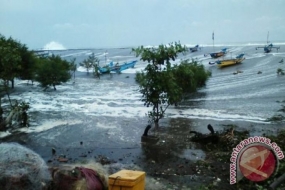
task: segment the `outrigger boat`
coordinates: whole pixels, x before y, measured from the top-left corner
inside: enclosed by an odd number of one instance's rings
[[[256,47],[256,50],[260,48],[263,48],[264,49],[264,53],[268,53],[271,52],[272,48],[276,48],[278,52],[278,49],[280,49],[280,47],[274,47],[272,43],[269,44],[268,37],[269,39],[269,33],[268,31],[267,40],[267,45],[266,45],[263,47]]]
[[[126,62],[122,64],[117,63],[115,66],[113,62],[108,63],[110,64],[102,67],[100,67],[98,68],[101,74],[108,73],[112,71],[115,72],[120,72],[127,69],[132,68],[134,68],[135,64],[136,64],[137,60],[133,60],[135,61],[127,62]]]
[[[256,50],[260,48],[263,48],[264,49],[264,53],[268,53],[271,52],[272,48],[276,48],[278,52],[278,49],[280,49],[280,47],[274,47],[272,43],[263,47],[256,47]]]
[[[242,62],[245,58],[244,59],[244,54],[240,54],[234,59],[230,59],[220,60],[213,62],[209,62],[210,65],[216,64],[220,67],[224,67],[238,64]]]

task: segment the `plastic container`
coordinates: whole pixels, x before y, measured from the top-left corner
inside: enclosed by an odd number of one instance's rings
[[[118,172],[109,176],[109,190],[144,190],[145,188],[145,172],[139,171],[126,170],[122,170]]]

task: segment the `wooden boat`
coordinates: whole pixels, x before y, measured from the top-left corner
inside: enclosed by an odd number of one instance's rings
[[[189,48],[191,52],[195,52],[198,51],[199,45],[197,45],[191,48]]]
[[[227,49],[229,48],[225,48],[221,49],[221,50],[217,52],[209,53],[212,58],[217,58],[223,56],[227,53]],[[214,31],[212,34],[213,46],[213,50],[214,48]],[[208,54],[204,54],[205,58]]]
[[[98,68],[101,74],[108,73],[112,71],[113,72],[120,72],[127,69],[132,68],[134,68],[135,64],[136,64],[137,60],[133,60],[135,61],[127,62],[126,62],[122,64],[117,63],[115,66],[113,62],[108,63],[110,64],[109,65],[101,67]]]
[[[227,53],[227,48],[223,48],[222,50],[218,52],[210,53],[210,56],[213,58],[217,58],[223,56]]]
[[[241,63],[245,58],[244,59],[244,54],[240,54],[234,59],[230,59],[220,60],[213,62],[209,62],[209,64],[216,64],[220,67],[225,67]]]

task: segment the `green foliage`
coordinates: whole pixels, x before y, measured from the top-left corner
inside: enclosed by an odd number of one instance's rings
[[[82,66],[86,68],[87,70],[87,74],[89,74],[89,70],[92,68],[94,69],[94,73],[93,71],[94,76],[100,77],[99,76],[99,64],[100,60],[96,57],[95,58],[95,54],[93,52],[87,59],[83,60],[83,62],[79,64]]]
[[[80,63],[80,66],[82,66],[86,68],[87,72],[88,75],[89,73],[89,71],[92,67],[91,63],[86,59],[85,60],[84,59],[82,63]]]
[[[34,53],[28,50],[28,49],[25,45],[11,38],[6,39],[4,36],[0,35],[0,79],[4,80],[8,85],[7,81],[12,81],[12,89],[14,86],[14,78],[17,77],[24,80],[33,80],[33,79],[35,75],[35,71],[36,59]]]
[[[198,63],[199,62],[192,60],[190,63],[189,59],[181,62],[181,64],[177,65],[178,64],[174,65],[173,71],[176,79],[176,82],[179,84],[183,91],[183,93],[188,93],[195,92],[197,88],[201,87],[205,85],[207,80],[211,75],[211,71],[206,71],[203,65]]]
[[[74,59],[70,60],[69,64],[70,70],[72,73],[74,79],[75,81],[75,73],[77,69],[77,64],[75,63],[76,59],[77,58],[72,58]]]
[[[37,59],[33,52],[29,51],[28,48],[24,45],[22,45],[19,50],[20,52],[21,57],[20,68],[18,72],[17,77],[23,80],[31,80],[33,81],[35,77],[36,65]]]
[[[67,61],[62,59],[58,56],[52,55],[52,56],[45,58],[39,58],[39,60],[37,64],[37,73],[35,79],[37,81],[46,89],[50,86],[53,86],[55,91],[56,89],[55,85],[59,85],[64,82],[67,82],[71,77],[70,72],[69,74],[70,68],[70,62]]]
[[[0,79],[1,79],[5,81],[13,81],[16,76],[17,78],[18,72],[21,68],[20,62],[22,61],[21,54],[19,50],[19,49],[21,46],[22,45],[18,42],[12,39],[11,37],[7,39],[4,36],[0,35]]]
[[[187,51],[187,48],[179,43],[175,42],[168,45],[159,45],[158,49],[154,47],[150,48],[145,48],[142,46],[131,50],[135,53],[136,57],[141,56],[141,60],[146,61],[149,63],[151,62],[156,65],[160,64],[161,65],[165,64],[166,63],[171,63],[168,61],[172,60],[174,61],[177,57],[179,53],[183,53]]]
[[[143,71],[136,74],[135,80],[139,85],[142,96],[142,100],[147,107],[152,106],[153,109],[147,114],[157,126],[160,119],[164,117],[164,114],[169,105],[175,104],[181,101],[184,94],[186,93],[193,92],[199,87],[203,86],[210,75],[204,68],[204,67],[196,62],[185,61],[178,65],[171,66],[170,60],[175,61],[179,53],[183,53],[187,51],[187,48],[182,46],[180,43],[174,43],[167,45],[161,45],[157,48],[144,48],[143,46],[132,50],[137,56],[141,56],[141,60],[146,61],[149,63]],[[165,68],[161,70],[161,65],[163,65],[166,64]]]

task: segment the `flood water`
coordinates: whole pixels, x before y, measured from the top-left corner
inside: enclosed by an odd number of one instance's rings
[[[206,127],[210,122],[216,130],[222,130],[225,124],[233,124],[238,125],[240,129],[249,129],[252,135],[260,135],[268,131],[274,131],[285,127],[267,122],[266,119],[273,116],[281,108],[279,101],[284,101],[285,81],[285,76],[277,76],[276,72],[277,68],[285,68],[285,63],[279,63],[280,60],[285,58],[285,47],[281,46],[279,52],[273,51],[268,54],[264,54],[261,49],[257,50],[251,46],[229,46],[230,53],[226,57],[232,57],[244,52],[246,59],[241,64],[221,69],[216,66],[208,64],[212,59],[203,55],[212,51],[212,47],[205,47],[197,52],[179,56],[176,63],[183,59],[193,59],[198,61],[212,72],[212,76],[208,81],[205,87],[190,95],[177,107],[170,107],[166,112],[166,117],[160,121],[160,129],[156,131],[150,131],[150,134],[159,134],[160,138],[157,146],[142,146],[141,137],[148,122],[146,114],[150,109],[144,106],[137,85],[134,81],[135,73],[145,68],[146,64],[140,60],[134,68],[124,71],[120,74],[104,75],[100,80],[93,77],[92,72],[88,75],[83,67],[78,67],[76,74],[75,82],[71,81],[57,87],[57,91],[49,90],[44,92],[38,85],[27,85],[27,81],[16,81],[15,92],[11,94],[11,100],[23,100],[30,103],[30,127],[0,133],[1,141],[18,142],[36,151],[47,161],[52,159],[51,149],[55,148],[59,154],[63,154],[70,158],[70,162],[76,162],[82,159],[93,159],[101,155],[105,155],[110,159],[124,165],[137,165],[147,172],[146,163],[150,162],[157,163],[155,167],[172,162],[184,162],[189,164],[205,157],[205,153],[196,145],[189,141],[189,131],[194,130],[205,133],[209,133]],[[100,58],[100,65],[111,61],[120,62],[138,60],[131,52],[130,48],[123,49],[71,50],[66,51],[52,52],[68,60],[76,57],[77,64],[93,53]],[[5,96],[2,101],[4,108],[8,106],[8,100]],[[238,70],[243,72],[235,75],[232,73]],[[262,74],[257,74],[260,70]]]

